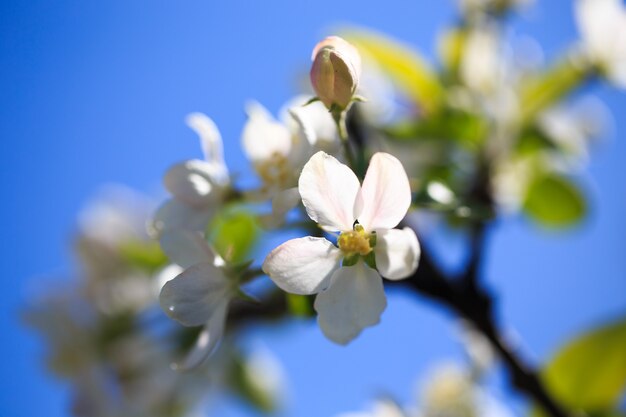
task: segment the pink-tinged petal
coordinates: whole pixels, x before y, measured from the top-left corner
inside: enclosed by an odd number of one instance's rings
[[[391,280],[397,280],[406,278],[415,272],[417,268],[421,252],[418,240],[413,230],[407,227],[403,229],[378,230],[376,247],[374,248],[376,264],[377,268],[382,276]]]
[[[208,162],[197,160],[189,160],[177,164],[168,169],[164,177],[164,184],[167,190],[177,199],[195,208],[200,208],[215,201],[221,191],[219,186],[215,185],[212,178],[213,174],[213,167]]]
[[[312,294],[317,293],[327,287],[331,276],[338,267],[341,256],[341,251],[325,238],[308,237],[290,240],[277,247],[268,255],[263,264],[262,269],[280,288],[287,292],[297,294]]]
[[[160,246],[171,261],[185,268],[200,263],[215,263],[215,255],[209,246],[207,241],[200,232],[174,229],[164,232],[160,239]]]
[[[186,326],[199,326],[208,321],[224,300],[230,298],[230,284],[221,270],[210,263],[200,263],[188,268],[175,278],[167,282],[163,287],[160,294],[160,305],[168,316]]]
[[[386,307],[386,299],[381,278],[377,271],[370,268],[360,261],[356,265],[348,267],[342,267],[333,274],[331,287],[317,295],[314,305],[315,309],[318,313],[318,323],[325,336],[336,343],[345,345],[358,336],[364,328],[378,324],[382,313]]]
[[[358,179],[351,169],[326,153],[320,151],[311,157],[304,167],[300,176],[298,187],[303,203],[310,218],[316,222],[324,229],[328,231],[343,231],[352,230],[355,218],[355,205],[360,187]]]
[[[228,307],[228,301],[224,300],[215,310],[198,336],[192,349],[187,354],[183,361],[172,365],[175,370],[185,371],[196,368],[216,350],[223,335],[227,317]]]
[[[366,230],[385,229],[392,229],[404,218],[411,204],[411,192],[408,177],[400,161],[390,154],[379,152],[372,156],[361,190],[361,196],[363,208],[358,217],[358,221]]]

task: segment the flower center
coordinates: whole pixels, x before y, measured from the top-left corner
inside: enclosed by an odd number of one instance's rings
[[[283,186],[287,185],[292,178],[292,169],[290,168],[288,159],[283,155],[277,152],[275,152],[268,158],[262,162],[256,165],[256,169],[263,182],[268,185],[274,185]]]
[[[360,224],[356,223],[353,230],[351,231],[342,232],[339,236],[337,242],[338,246],[345,256],[349,256],[357,254],[363,256],[364,256],[370,253],[375,245],[375,234],[367,233]]]

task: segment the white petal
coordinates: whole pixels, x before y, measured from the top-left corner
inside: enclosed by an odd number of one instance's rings
[[[210,162],[213,167],[214,173],[214,178],[216,182],[223,184],[228,181],[228,171],[224,161],[223,150],[223,142],[219,131],[212,119],[201,113],[190,113],[186,118],[186,124],[199,135],[203,152],[206,161]]]
[[[254,162],[259,162],[267,160],[275,154],[287,156],[291,150],[292,142],[291,134],[287,128],[274,120],[268,112],[258,103],[248,104],[248,112],[249,118],[244,128],[242,135],[242,143],[243,149],[249,159]]]
[[[299,190],[303,203],[310,218],[315,221],[324,229],[328,231],[343,231],[352,230],[355,218],[355,206],[360,187],[358,179],[351,169],[324,152],[320,151],[311,157],[304,167],[299,179]]]
[[[325,238],[305,237],[290,240],[277,247],[268,255],[263,264],[262,269],[280,288],[290,293],[299,294],[314,294],[327,287],[331,276],[338,267],[341,254],[340,250]]]
[[[173,229],[163,233],[160,239],[160,246],[171,261],[185,268],[187,268],[195,264],[202,263],[215,263],[215,256],[202,234],[198,232],[193,231]]]
[[[183,371],[192,369],[198,366],[215,351],[222,338],[226,321],[228,309],[228,302],[226,301],[218,306],[200,333],[193,347],[188,353],[185,358],[181,363],[174,364],[174,369]]]
[[[358,217],[358,221],[366,230],[385,229],[390,229],[396,226],[404,218],[411,204],[411,192],[408,177],[400,161],[390,154],[379,152],[372,156],[361,190],[361,200],[364,207]]]
[[[201,209],[197,209],[189,206],[175,199],[170,199],[161,205],[155,214],[150,226],[153,233],[158,236],[165,231],[175,229],[202,231],[206,229],[209,220],[214,214],[216,207],[208,206]]]
[[[407,227],[403,229],[385,229],[377,230],[377,243],[374,249],[377,268],[382,276],[388,279],[395,280],[402,279],[407,277],[414,273],[417,267],[421,252],[417,238],[414,231]]]
[[[203,324],[210,318],[225,299],[229,298],[229,282],[221,270],[210,263],[201,263],[188,268],[177,277],[167,282],[163,287],[160,294],[160,304],[163,310],[172,318],[187,326],[198,326]]]
[[[193,207],[199,208],[205,206],[215,200],[221,190],[214,183],[212,178],[213,172],[212,166],[208,162],[197,160],[190,160],[172,166],[166,173],[164,177],[164,184],[167,190],[174,196],[181,201]]]
[[[277,193],[272,200],[272,211],[274,215],[282,217],[288,212],[299,204],[301,200],[299,192],[297,187],[293,187],[285,190],[283,190]]]
[[[326,107],[320,102],[316,102],[303,106],[307,102],[307,98],[300,96],[298,98],[299,102],[294,100],[293,104],[289,109],[289,113],[293,121],[295,121],[299,131],[308,144],[317,150],[322,150],[328,153],[333,153],[338,150],[340,143],[336,127]]]
[[[361,261],[350,267],[342,267],[333,275],[331,287],[317,295],[314,305],[315,309],[318,313],[318,322],[325,336],[337,343],[344,345],[354,339],[366,327],[376,325],[380,320],[380,316],[386,307],[386,299],[381,278],[378,272],[366,266]]]

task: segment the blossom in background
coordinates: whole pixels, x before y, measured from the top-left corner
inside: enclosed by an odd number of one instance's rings
[[[337,36],[329,36],[316,45],[312,54],[313,63],[310,72],[310,77],[313,88],[319,99],[329,110],[345,110],[351,102],[358,86],[361,73],[361,59],[357,49],[348,42]]]
[[[165,202],[156,212],[152,224],[153,231],[157,234],[169,229],[179,229],[204,231],[208,222],[223,200],[230,183],[228,171],[224,161],[222,138],[214,122],[204,114],[198,113],[192,113],[186,117],[187,124],[199,135],[205,160],[196,159],[184,161],[173,166],[166,172],[163,180],[166,189],[172,194],[172,198]]]
[[[264,224],[269,227],[276,227],[282,223],[285,214],[301,201],[296,187],[298,176],[304,164],[317,149],[333,153],[339,150],[339,140],[336,127],[322,103],[311,103],[305,106],[308,100],[305,96],[298,96],[288,102],[281,112],[280,122],[276,119],[260,104],[251,100],[246,107],[248,118],[242,134],[242,147],[262,182],[261,199],[272,198],[272,214],[264,218]]]
[[[626,88],[626,7],[621,0],[577,0],[576,5],[576,18],[585,51],[594,64],[598,65],[608,78],[619,87]]]
[[[326,336],[337,343],[346,344],[357,336],[363,328],[377,324],[387,304],[380,275],[393,280],[409,277],[417,267],[420,251],[415,233],[410,229],[393,229],[404,218],[411,203],[411,193],[408,178],[400,162],[388,153],[376,153],[372,158],[362,186],[352,170],[324,152],[317,152],[305,165],[299,180],[298,190],[309,217],[327,232],[340,232],[335,246],[325,238],[307,237],[289,240],[273,250],[263,263],[263,269],[279,287],[288,292],[298,294],[318,294],[314,306],[318,314],[318,323]],[[377,271],[371,266],[374,259]]]
[[[164,234],[160,239],[161,246],[171,261],[186,269],[176,277],[165,283],[160,294],[160,305],[167,315],[185,326],[204,326],[198,337],[194,346],[183,361],[175,366],[180,369],[189,369],[198,365],[215,350],[223,335],[229,304],[237,292],[237,287],[234,281],[227,276],[221,267],[224,263],[222,259],[214,253],[202,235],[197,232],[181,230],[171,230]]]

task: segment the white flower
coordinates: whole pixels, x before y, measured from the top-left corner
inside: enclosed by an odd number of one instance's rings
[[[405,216],[412,200],[408,178],[400,162],[388,153],[376,153],[372,158],[362,186],[352,170],[324,152],[318,152],[306,164],[299,179],[299,192],[309,217],[327,232],[340,232],[337,247],[324,238],[308,237],[289,240],[273,250],[263,263],[263,269],[279,287],[288,292],[298,294],[318,294],[314,306],[318,314],[319,325],[326,336],[337,343],[346,344],[357,336],[363,328],[377,324],[387,304],[380,275],[395,280],[409,277],[416,269],[420,251],[415,233],[410,229],[393,229]],[[365,264],[364,257],[375,258],[377,271]],[[339,266],[343,257],[345,266]]]
[[[163,287],[160,294],[160,303],[163,310],[171,317],[185,326],[205,326],[198,337],[194,347],[181,364],[177,364],[178,368],[187,369],[195,367],[213,352],[221,339],[226,321],[229,303],[236,293],[237,289],[235,283],[226,276],[222,268],[223,260],[214,254],[206,241],[200,233],[182,230],[170,230],[161,237],[161,246],[170,259],[185,269],[181,274],[166,283]]]
[[[200,136],[201,146],[206,160],[190,160],[179,163],[171,167],[164,176],[164,184],[167,190],[172,194],[173,198],[165,202],[157,211],[154,217],[152,225],[155,232],[159,234],[165,230],[178,229],[204,231],[209,220],[224,198],[224,193],[229,185],[229,174],[223,158],[223,148],[221,135],[214,122],[204,114],[198,113],[192,113],[186,117],[187,124]]]
[[[591,60],[603,70],[611,81],[622,88],[626,88],[626,8],[621,0],[578,0],[575,9],[577,23],[582,36],[585,49]]]
[[[273,227],[280,225],[283,221],[285,214],[300,202],[296,186],[298,175],[303,165],[317,149],[336,153],[339,149],[339,140],[337,130],[325,107],[318,102],[303,106],[309,100],[303,96],[298,96],[287,103],[281,112],[281,121],[276,120],[260,103],[252,101],[247,104],[246,109],[249,118],[242,133],[242,146],[246,155],[253,165],[263,184],[262,198],[272,198],[272,215],[265,219],[266,226]]]

